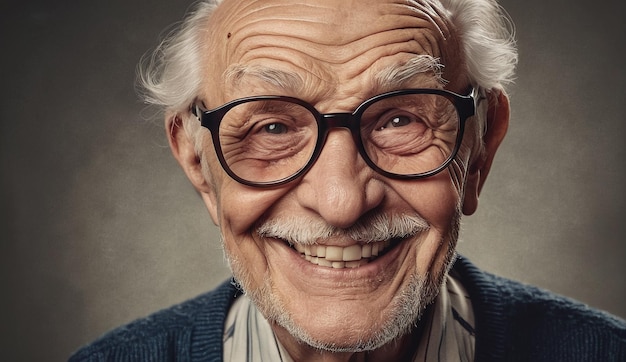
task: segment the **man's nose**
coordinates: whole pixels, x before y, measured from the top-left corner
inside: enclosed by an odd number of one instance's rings
[[[384,184],[379,180],[375,171],[368,167],[360,155],[349,130],[341,127],[331,129],[319,157],[316,162],[303,178],[296,192],[299,201],[302,206],[316,212],[329,224],[337,227],[344,228],[351,226],[364,214],[381,204],[384,196]]]

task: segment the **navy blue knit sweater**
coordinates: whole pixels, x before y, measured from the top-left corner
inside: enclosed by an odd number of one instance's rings
[[[454,268],[471,296],[476,320],[476,361],[626,361],[626,322],[617,318],[566,298],[560,297],[548,292],[489,274],[478,269],[466,259],[460,257],[455,263]],[[112,331],[80,350],[70,358],[71,362],[88,361],[222,361],[223,324],[229,308],[237,294],[237,289],[228,281],[214,290],[182,304],[170,308]]]

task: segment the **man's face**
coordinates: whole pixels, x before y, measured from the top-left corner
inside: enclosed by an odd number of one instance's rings
[[[338,351],[378,347],[408,329],[437,292],[454,248],[469,154],[465,148],[448,169],[430,178],[410,181],[389,179],[374,172],[360,157],[348,129],[337,128],[330,131],[321,155],[311,170],[298,180],[283,186],[263,189],[245,186],[229,178],[216,160],[209,136],[205,138],[203,158],[213,188],[212,197],[204,197],[221,230],[226,253],[236,278],[268,319],[277,323],[274,327],[280,338],[292,336],[313,346]],[[226,0],[215,13],[209,31],[206,83],[201,99],[211,109],[231,100],[248,96],[273,94],[297,97],[311,103],[321,112],[352,112],[358,104],[377,94],[397,88],[445,88],[462,94],[468,90],[468,82],[461,76],[458,44],[450,25],[429,2],[383,1],[359,1],[331,0],[308,2],[270,0],[241,2]],[[433,71],[422,70],[393,84],[381,84],[378,75],[403,66],[423,54],[437,58],[444,65],[443,82]],[[317,258],[312,262],[303,257],[303,242],[326,247],[325,252],[356,252],[366,256],[356,263],[328,265]],[[359,231],[374,239],[380,251],[378,257],[367,257],[369,248],[352,233],[356,224]],[[402,229],[400,233],[391,233],[390,228]]]

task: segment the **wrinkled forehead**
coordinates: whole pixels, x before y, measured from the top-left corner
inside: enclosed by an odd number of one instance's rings
[[[406,62],[418,55],[428,55],[438,59],[444,67],[444,77],[448,81],[455,81],[461,61],[458,42],[453,28],[444,10],[436,0],[409,1],[403,0],[267,0],[253,1],[224,0],[213,15],[211,25],[207,33],[210,39],[212,54],[212,77],[221,77],[235,66],[261,64],[265,67],[289,68],[308,81],[327,81],[333,78],[337,83],[351,81],[386,62]]]

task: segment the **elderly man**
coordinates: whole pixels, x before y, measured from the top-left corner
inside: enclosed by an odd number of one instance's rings
[[[204,201],[212,219],[221,230],[225,253],[235,278],[210,293],[117,330],[75,354],[73,360],[306,361],[601,360],[626,359],[626,327],[621,320],[536,289],[488,275],[454,253],[461,214],[473,214],[496,151],[506,132],[510,106],[504,87],[512,78],[517,55],[506,18],[494,0],[315,0],[225,0],[221,3],[201,2],[187,18],[178,32],[159,47],[152,62],[142,74],[147,100],[164,108],[167,133],[173,154]]]

